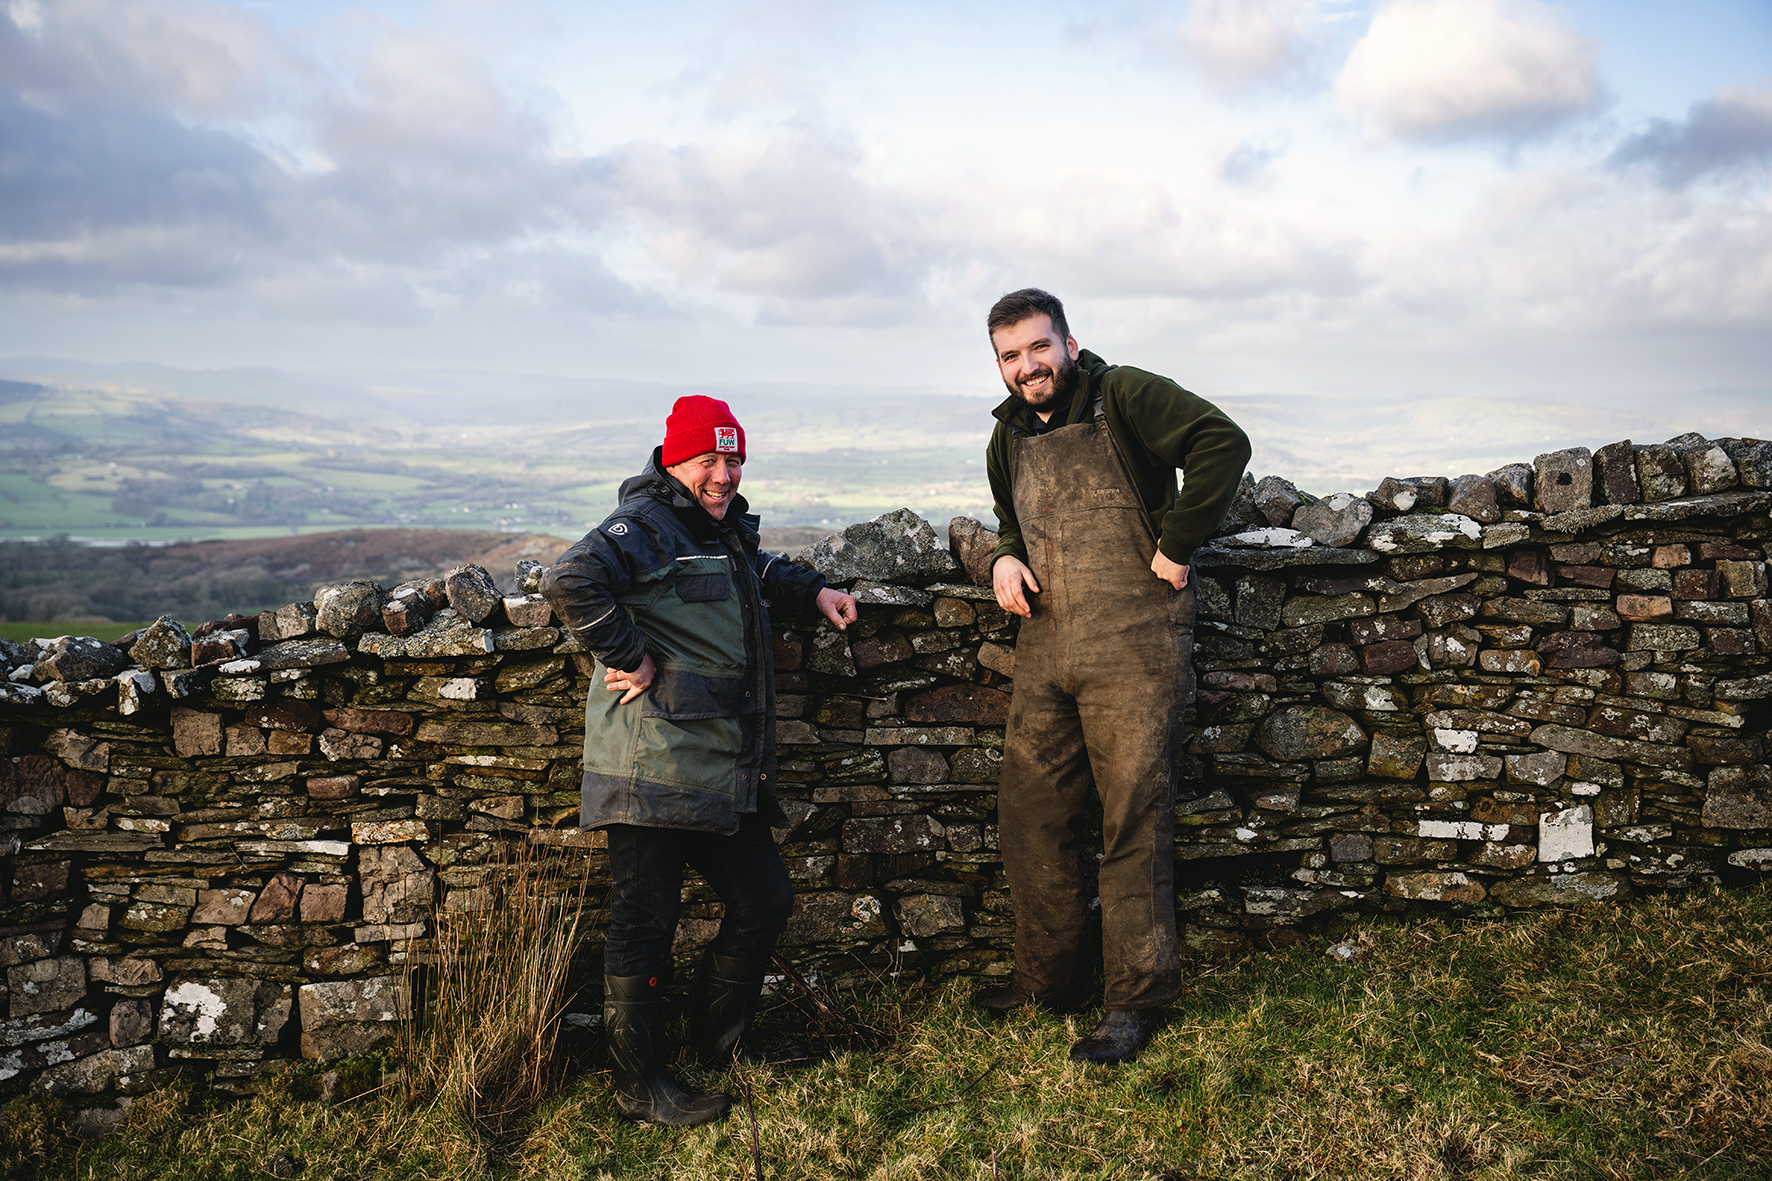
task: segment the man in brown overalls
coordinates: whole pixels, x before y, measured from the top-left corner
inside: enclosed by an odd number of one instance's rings
[[[1110,1065],[1134,1059],[1160,1027],[1159,1009],[1181,993],[1172,868],[1176,768],[1193,688],[1191,645],[1194,604],[1188,562],[1194,550],[1221,522],[1251,453],[1245,434],[1216,407],[1157,374],[1108,364],[1076,345],[1058,298],[1026,288],[1000,298],[986,321],[1000,373],[1011,397],[998,407],[986,461],[1001,532],[993,560],[993,587],[1000,606],[1023,617],[999,790],[1001,845],[1016,916],[1014,974],[1009,985],[979,993],[975,1003],[999,1016],[1028,1003],[1063,1012],[1084,1006],[1093,993],[1094,931],[1084,865],[1085,814],[1092,785],[1101,800],[1103,849],[1098,872],[1105,1017],[1070,1050],[1073,1059]]]

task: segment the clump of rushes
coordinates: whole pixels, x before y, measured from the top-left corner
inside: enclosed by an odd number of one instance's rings
[[[409,994],[419,999],[408,1022],[405,1054],[415,1088],[442,1108],[461,1114],[480,1134],[497,1143],[509,1139],[539,1106],[557,1092],[564,1080],[564,1064],[556,1052],[562,1018],[572,997],[570,967],[585,937],[588,863],[523,845],[504,850],[472,907],[436,913],[434,948],[426,965],[408,971]]]

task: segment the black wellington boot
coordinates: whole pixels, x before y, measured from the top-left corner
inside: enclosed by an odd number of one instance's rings
[[[730,1111],[731,1099],[723,1094],[685,1091],[666,1073],[663,1028],[663,1000],[656,976],[605,977],[604,1025],[612,1063],[618,1111],[627,1118],[679,1127],[695,1126],[720,1119]]]
[[[690,1045],[699,1061],[708,1066],[730,1065],[757,1009],[767,963],[766,959],[748,960],[717,954],[710,949],[704,955],[693,988],[689,1019]]]

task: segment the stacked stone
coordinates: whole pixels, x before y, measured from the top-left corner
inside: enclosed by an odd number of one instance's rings
[[[1497,908],[1622,898],[1634,890],[1749,877],[1772,868],[1772,786],[1765,700],[1772,696],[1772,598],[1766,586],[1772,476],[1767,443],[1682,439],[1553,453],[1482,476],[1389,478],[1371,493],[1311,498],[1277,477],[1246,481],[1225,533],[1196,555],[1198,704],[1177,819],[1179,908],[1188,946],[1206,954],[1287,943],[1315,916],[1429,905]],[[404,1010],[400,973],[424,959],[437,915],[496,904],[512,844],[558,849],[607,883],[600,834],[576,828],[583,698],[597,689],[594,664],[551,619],[530,565],[507,596],[477,567],[386,591],[365,581],[321,589],[311,602],[186,630],[168,618],[114,645],[76,638],[0,648],[0,956],[7,1010],[0,1027],[0,1088],[127,1096],[186,1068],[239,1091],[279,1059],[337,1057],[387,1042]],[[810,618],[775,617],[783,853],[800,895],[783,950],[807,972],[1004,973],[1013,918],[996,845],[996,792],[1017,625],[984,588],[994,536],[976,521],[955,519],[946,538],[904,509],[829,537],[798,557],[861,601],[861,620],[844,634]],[[719,909],[703,884],[691,882],[677,949],[685,960],[712,934]]]
[[[776,643],[779,776],[784,806],[795,822],[783,849],[800,895],[787,943],[829,971],[852,970],[856,962],[961,975],[1001,970],[1010,942],[1010,913],[995,840],[995,793],[1013,662],[1013,617],[999,609],[990,591],[966,582],[946,540],[911,510],[899,510],[820,542],[799,557],[859,599],[860,621],[843,634],[821,620],[816,627],[778,627]]]
[[[1197,670],[1201,687],[1188,775],[1195,795],[1178,810],[1187,942],[1210,952],[1292,940],[1305,918],[1344,907],[1402,908],[1414,900],[1516,906],[1625,897],[1636,887],[1678,886],[1772,869],[1772,786],[1760,700],[1772,695],[1772,613],[1765,568],[1772,443],[1684,435],[1665,444],[1564,450],[1482,476],[1386,478],[1373,493],[1309,500],[1278,478],[1246,479],[1224,536],[1198,554]]]
[[[576,828],[583,697],[590,666],[536,594],[501,595],[484,569],[468,566],[410,596],[361,582],[319,589],[313,601],[188,632],[168,618],[114,646],[69,639],[42,645],[11,683],[46,686],[1,717],[0,842],[4,892],[0,937],[9,1018],[0,1028],[0,1082],[66,1094],[137,1093],[190,1066],[224,1089],[248,1090],[266,1065],[300,1055],[327,1060],[389,1042],[405,1009],[401,976],[408,958],[423,951],[434,914],[491,899],[511,841],[587,851],[599,842]],[[96,667],[111,673],[110,692],[53,693]]]

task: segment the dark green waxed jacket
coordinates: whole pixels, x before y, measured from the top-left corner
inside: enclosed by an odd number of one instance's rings
[[[682,485],[662,470],[656,450],[650,469],[622,484],[619,508],[550,567],[542,588],[556,612],[598,661],[587,699],[581,822],[586,828],[620,824],[733,833],[744,813],[760,812],[777,824],[783,818],[775,802],[772,647],[765,595],[785,607],[809,607],[825,582],[818,574],[759,551],[756,519],[739,496],[723,521],[716,521],[690,499]],[[658,671],[647,692],[626,705],[602,684],[605,668],[635,670],[650,654]]]
[[[1194,551],[1223,520],[1250,457],[1250,445],[1244,432],[1221,410],[1167,378],[1128,366],[1111,365],[1086,349],[1078,358],[1079,382],[1070,399],[1067,424],[1082,421],[1098,391],[1109,430],[1159,539],[1159,550],[1173,561],[1186,564]],[[1027,559],[1013,500],[1012,439],[1025,430],[1026,405],[1012,396],[993,410],[997,423],[987,446],[986,466],[1000,528],[993,559],[1006,555]],[[1184,478],[1178,486],[1177,469]]]

